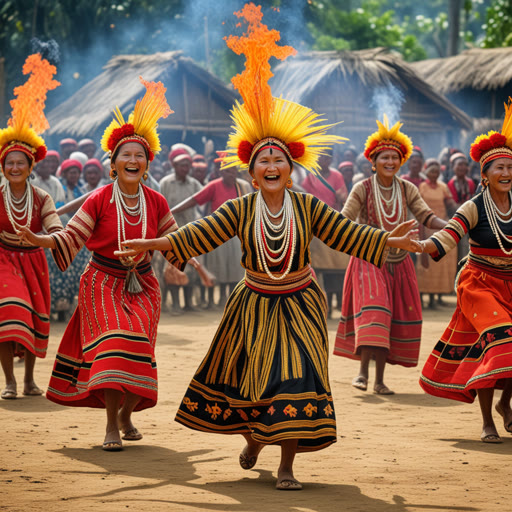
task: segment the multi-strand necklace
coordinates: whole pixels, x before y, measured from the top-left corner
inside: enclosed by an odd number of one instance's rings
[[[287,276],[291,269],[295,248],[295,242],[296,224],[292,201],[289,192],[285,191],[283,205],[280,211],[273,215],[259,191],[256,196],[255,217],[255,230],[256,248],[258,267],[264,270],[269,277],[273,280],[282,280]],[[269,263],[273,266],[283,264],[286,268],[283,273],[276,275],[271,272],[269,268]],[[279,246],[271,249],[270,246],[276,243],[280,242]],[[281,221],[275,224],[275,221],[282,216]]]
[[[116,179],[113,185],[113,190],[111,202],[115,202],[117,214],[117,227],[118,249],[122,252],[122,241],[126,240],[126,236],[125,223],[132,226],[136,226],[142,223],[142,231],[141,238],[145,239],[147,230],[147,210],[145,196],[143,188],[140,184],[137,193],[132,195],[122,192]],[[133,272],[137,264],[133,257],[127,257],[125,258],[120,258],[121,263],[127,267],[131,267],[131,271],[128,273],[126,281],[126,289],[132,293],[137,293],[143,290]],[[128,206],[125,199],[137,199],[136,205],[132,207]],[[139,216],[137,222],[132,222],[127,218],[127,214],[133,217]]]
[[[380,227],[382,229],[392,230],[400,224],[402,215],[402,209],[403,205],[402,200],[402,196],[398,180],[393,177],[392,185],[389,187],[385,187],[378,182],[377,176],[375,173],[372,179],[373,190],[375,199],[375,208]],[[389,199],[385,198],[380,190],[391,191],[391,195]],[[387,211],[391,208],[391,211],[388,215]]]
[[[505,249],[502,240],[503,238],[507,243],[512,244],[512,237],[505,234],[500,227],[499,222],[506,224],[510,223],[512,221],[512,217],[506,220],[502,217],[509,217],[512,213],[512,192],[509,192],[510,207],[508,211],[504,213],[500,211],[493,200],[488,187],[486,187],[483,192],[483,199],[485,211],[492,231],[502,251],[508,256],[512,255],[512,249],[508,250]]]
[[[26,180],[26,187],[25,192],[21,198],[17,199],[13,196],[9,183],[6,184],[3,191],[4,201],[7,216],[14,230],[17,230],[22,227],[30,227],[32,217],[33,203],[33,189],[31,184]],[[22,224],[23,219],[26,219],[26,223]]]

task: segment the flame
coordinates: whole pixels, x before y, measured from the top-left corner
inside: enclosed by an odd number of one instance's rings
[[[228,47],[238,55],[244,54],[246,58],[245,70],[231,79],[233,84],[240,93],[251,117],[255,120],[266,122],[271,117],[273,101],[271,91],[268,81],[273,75],[269,61],[273,57],[283,60],[289,56],[298,53],[292,46],[280,46],[276,43],[280,40],[280,33],[276,30],[269,30],[267,26],[261,23],[262,17],[261,6],[257,6],[252,2],[245,5],[242,10],[233,14],[239,18],[243,18],[248,24],[247,32],[242,36],[230,36],[225,38]]]

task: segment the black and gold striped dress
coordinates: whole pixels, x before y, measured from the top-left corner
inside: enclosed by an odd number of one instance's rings
[[[323,448],[336,441],[336,423],[328,376],[328,341],[326,321],[326,303],[323,293],[311,274],[309,245],[313,237],[317,237],[332,248],[381,266],[385,259],[385,244],[389,233],[353,222],[311,195],[291,192],[297,228],[291,273],[281,281],[272,280],[258,268],[254,224],[256,193],[226,202],[211,215],[187,225],[168,235],[174,254],[182,263],[194,256],[209,252],[236,235],[241,240],[242,256],[241,265],[246,269],[245,277],[235,288],[226,305],[223,317],[207,354],[190,383],[176,416],[176,421],[195,430],[227,434],[250,433],[255,440],[271,445],[289,439],[299,439],[298,451],[311,451]],[[280,269],[269,267],[276,274]]]

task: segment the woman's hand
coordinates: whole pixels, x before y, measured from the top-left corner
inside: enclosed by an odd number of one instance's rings
[[[52,249],[55,249],[55,243],[52,237],[48,235],[37,235],[32,232],[28,227],[21,227],[15,232],[19,237],[21,241],[34,246]]]
[[[408,233],[414,228],[417,227],[417,222],[414,218],[410,220],[400,224],[390,233],[390,237],[398,238],[402,237]]]
[[[190,258],[189,263],[197,272],[201,280],[203,286],[208,287],[213,287],[215,280],[215,276],[211,273],[195,258]]]
[[[165,237],[154,239],[132,239],[123,241],[121,245],[123,250],[114,252],[115,255],[121,258],[132,257],[144,252],[157,250],[162,251],[169,251],[171,248],[169,240]]]
[[[394,237],[390,236],[387,241],[387,246],[397,248],[411,252],[419,253],[423,252],[422,246],[418,240],[417,241],[418,235],[417,230],[409,231],[406,235],[399,237]]]

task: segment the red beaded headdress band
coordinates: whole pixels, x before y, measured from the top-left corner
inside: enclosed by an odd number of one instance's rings
[[[101,142],[102,149],[112,157],[120,146],[129,142],[137,142],[147,150],[149,162],[154,159],[154,155],[160,151],[160,142],[157,130],[159,118],[165,118],[173,112],[167,103],[165,96],[166,89],[161,82],[150,82],[138,77],[146,89],[144,97],[136,102],[134,110],[130,115],[127,122],[117,106],[114,112],[114,119],[104,132]]]
[[[38,162],[46,156],[47,149],[43,139],[39,134],[43,132],[49,127],[48,122],[44,114],[44,109],[47,93],[61,84],[53,78],[57,71],[55,67],[36,53],[27,57],[22,70],[24,75],[31,74],[23,86],[17,86],[14,90],[15,99],[11,100],[12,113],[8,123],[8,127],[0,131],[0,163],[3,168],[6,155],[13,151],[20,151],[27,155],[32,162]]]
[[[247,33],[240,37],[232,36],[226,38],[227,45],[238,55],[242,54],[246,57],[245,70],[232,79],[232,83],[242,96],[243,104],[236,102],[231,114],[234,131],[230,134],[227,145],[227,156],[223,159],[221,169],[237,166],[242,170],[248,169],[260,147],[268,143],[269,138],[284,152],[291,161],[295,161],[308,170],[316,174],[319,170],[318,157],[330,150],[332,144],[342,142],[347,139],[334,135],[328,135],[327,131],[332,125],[322,125],[323,119],[310,109],[296,103],[273,97],[268,81],[273,76],[269,61],[273,57],[283,60],[297,52],[292,46],[279,46],[280,34],[277,30],[269,30],[267,26],[261,23],[262,17],[261,7],[248,2],[241,11],[233,13],[239,18],[243,18],[248,24]]]

